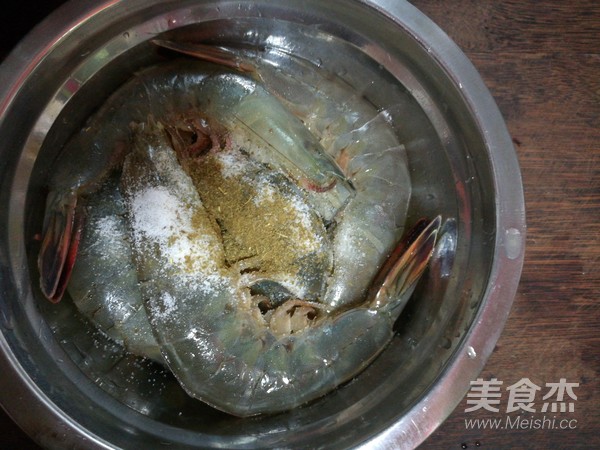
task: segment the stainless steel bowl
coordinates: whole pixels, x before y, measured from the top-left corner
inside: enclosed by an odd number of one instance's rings
[[[0,110],[0,288],[1,296],[0,323],[0,400],[5,409],[38,443],[51,448],[194,448],[302,447],[307,448],[369,446],[384,448],[411,448],[423,441],[455,408],[491,353],[510,310],[522,265],[525,237],[524,206],[520,173],[512,144],[498,109],[472,65],[449,38],[409,3],[396,0],[254,0],[250,1],[168,0],[69,2],[40,25],[15,49],[1,67]],[[428,274],[398,324],[398,333],[390,346],[364,373],[324,398],[285,414],[247,419],[230,418],[186,397],[168,374],[158,366],[134,359],[90,329],[67,300],[55,307],[42,300],[37,286],[35,233],[40,231],[47,174],[62,145],[98,105],[135,71],[162,58],[148,42],[159,33],[211,42],[262,44],[268,39],[333,71],[350,83],[373,79],[374,83],[363,95],[378,107],[392,110],[399,138],[407,145],[414,192],[409,220],[439,214],[452,219]]]

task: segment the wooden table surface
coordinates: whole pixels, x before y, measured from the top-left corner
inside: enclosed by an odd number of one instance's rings
[[[482,409],[465,412],[470,406],[465,398],[450,417],[422,445],[421,449],[500,448],[600,448],[600,319],[598,303],[600,284],[600,4],[595,0],[517,0],[503,1],[481,0],[412,0],[413,4],[435,21],[463,50],[478,69],[504,115],[521,164],[526,201],[528,230],[526,259],[519,290],[504,332],[480,377],[484,383],[502,382],[498,412]],[[29,2],[27,14],[18,2],[11,0],[5,10],[0,57],[36,22],[62,1]],[[4,415],[0,415],[0,449],[38,448]],[[521,397],[509,398],[527,378],[533,390],[520,393],[535,392],[533,412],[522,410],[506,412]],[[551,403],[572,403],[573,412],[551,412]],[[559,392],[551,393],[552,383],[557,387],[572,386],[573,399],[566,390],[564,399],[558,398]],[[543,403],[549,403],[549,411],[542,413]],[[471,400],[477,400],[473,389]]]
[[[425,443],[423,449],[450,448],[533,448],[600,448],[600,244],[600,3],[594,0],[558,1],[515,0],[511,1],[475,0],[413,0],[413,4],[435,21],[463,50],[478,69],[500,108],[513,139],[522,169],[528,224],[526,257],[520,285],[507,325],[481,376],[486,382],[494,378],[503,382],[499,413],[481,409],[467,413],[467,398]],[[572,389],[578,400],[564,399],[574,403],[574,413],[542,413],[543,397],[550,392],[545,383],[559,383],[561,378],[568,383],[580,383]],[[539,387],[534,413],[523,411],[507,413],[509,393],[505,388],[519,382],[525,377]],[[467,422],[475,419],[499,419],[504,429],[467,429]],[[518,415],[532,423],[519,423],[525,429],[514,429]]]

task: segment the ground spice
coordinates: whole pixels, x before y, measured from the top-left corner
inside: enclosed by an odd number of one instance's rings
[[[216,152],[212,151],[186,165],[202,200],[204,206],[220,229],[227,263],[231,265],[254,257],[257,264],[249,269],[262,273],[262,275],[287,273],[294,278],[300,269],[299,260],[308,253],[317,252],[322,248],[325,235],[323,224],[309,211],[309,207],[285,189],[285,183],[278,184],[276,188],[270,183],[273,181],[267,169],[251,160],[237,149],[229,148]],[[321,233],[314,231],[322,229]]]

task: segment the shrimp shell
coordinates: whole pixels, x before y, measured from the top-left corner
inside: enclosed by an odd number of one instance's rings
[[[87,198],[86,205],[86,226],[79,246],[77,260],[67,289],[77,308],[101,330],[115,341],[121,344],[131,353],[159,361],[163,360],[159,348],[154,338],[144,307],[139,286],[136,268],[128,236],[128,227],[125,204],[118,187],[118,180],[109,179],[101,189]]]

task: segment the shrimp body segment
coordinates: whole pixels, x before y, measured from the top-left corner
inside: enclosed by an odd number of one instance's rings
[[[78,249],[77,261],[73,268],[67,290],[78,309],[102,331],[115,341],[123,345],[129,352],[158,361],[162,360],[159,348],[154,338],[143,303],[138,281],[137,270],[128,236],[128,227],[125,204],[119,189],[118,180],[113,177],[97,192],[89,196],[86,206],[86,223]]]

